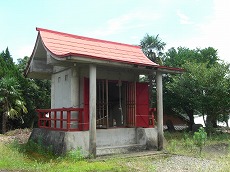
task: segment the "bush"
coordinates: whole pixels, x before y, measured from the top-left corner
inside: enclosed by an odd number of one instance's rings
[[[199,147],[200,151],[200,156],[203,148],[203,146],[204,146],[207,139],[207,134],[204,129],[203,127],[200,127],[198,131],[199,132],[195,132],[193,137],[195,145]]]

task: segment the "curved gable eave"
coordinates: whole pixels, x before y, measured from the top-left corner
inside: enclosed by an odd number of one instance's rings
[[[49,79],[52,72],[52,68],[54,68],[49,64],[47,62],[47,53],[48,53],[46,48],[43,43],[42,39],[39,33],[38,33],[35,45],[33,51],[27,64],[27,67],[25,71],[25,76],[32,77],[30,78],[44,79],[46,78]],[[45,78],[44,77],[45,75]]]

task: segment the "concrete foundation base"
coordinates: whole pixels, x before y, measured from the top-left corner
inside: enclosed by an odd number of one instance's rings
[[[97,146],[97,155],[101,155],[122,153],[126,153],[132,151],[137,151],[149,149],[150,150],[157,149],[157,129],[153,128],[113,128],[109,129],[97,129],[97,141],[96,139]],[[65,154],[66,152],[80,148],[85,156],[89,155],[89,131],[68,132],[47,130],[48,129],[34,128],[31,134],[30,139],[36,142],[41,142],[45,146],[49,146],[53,148],[54,153],[59,154]]]

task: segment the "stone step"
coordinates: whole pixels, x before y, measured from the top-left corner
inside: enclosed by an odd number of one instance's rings
[[[97,154],[98,156],[103,155],[118,154],[124,153],[135,152],[142,151],[146,149],[146,145],[135,144],[131,144],[131,145],[113,146],[103,147],[97,147]]]

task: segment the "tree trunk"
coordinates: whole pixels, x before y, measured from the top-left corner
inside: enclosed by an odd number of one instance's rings
[[[213,128],[217,128],[217,119],[212,115],[207,115],[207,120],[206,121],[207,127],[208,125]]]
[[[202,111],[202,115],[205,126],[206,124],[205,115]]]
[[[229,120],[225,120],[225,121],[227,128],[229,128],[228,121]]]
[[[187,114],[189,118],[189,130],[192,131],[192,127],[194,123],[194,114],[193,116],[194,111],[192,110],[185,110],[185,111]]]
[[[216,119],[213,115],[207,114],[206,125],[206,131],[207,133],[211,138],[212,134],[213,133],[216,131],[213,129],[217,127],[217,120]]]
[[[2,134],[5,134],[7,129],[6,130],[7,118],[7,114],[3,112],[2,119]]]

